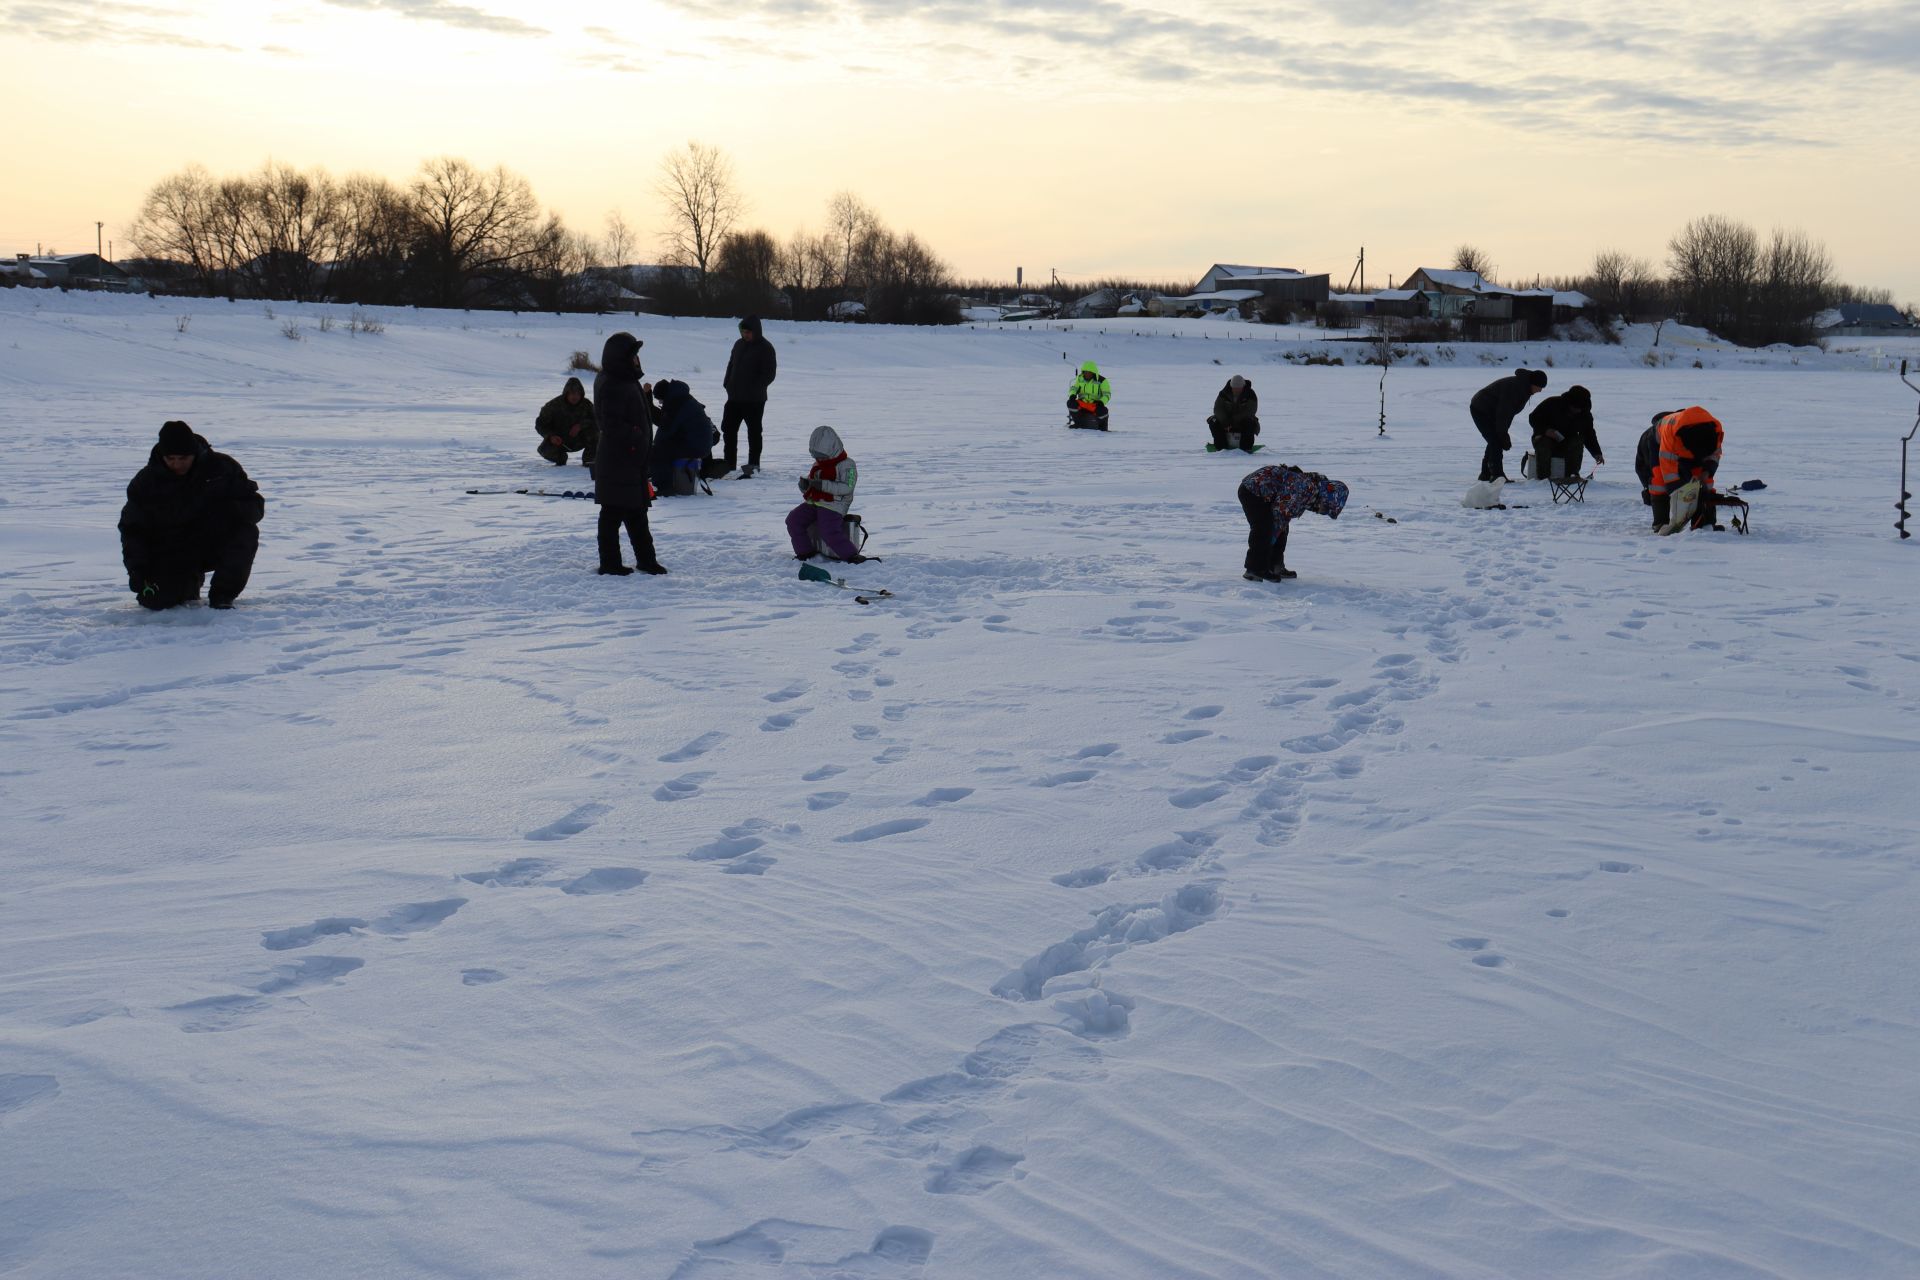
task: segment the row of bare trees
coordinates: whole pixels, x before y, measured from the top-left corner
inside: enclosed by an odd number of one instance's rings
[[[1575,288],[1591,297],[1605,315],[1641,321],[1676,318],[1705,327],[1724,339],[1750,347],[1779,342],[1802,344],[1815,340],[1818,313],[1845,302],[1892,302],[1891,291],[1856,288],[1836,279],[1828,249],[1803,231],[1775,228],[1765,240],[1752,226],[1723,215],[1705,215],[1691,220],[1669,239],[1664,274],[1651,260],[1616,249],[1599,251],[1586,274],[1552,282],[1558,287]],[[1453,266],[1492,277],[1493,265],[1483,250],[1464,244],[1456,252]]]
[[[590,303],[581,274],[600,262],[594,241],[569,230],[558,216],[543,212],[526,179],[502,167],[484,171],[459,158],[429,159],[404,187],[379,176],[359,174],[337,179],[322,169],[302,171],[274,162],[249,175],[216,178],[197,165],[160,181],[146,195],[129,237],[143,259],[138,269],[156,284],[202,294],[394,304],[565,307]]]
[[[161,180],[148,193],[128,236],[142,258],[135,268],[160,288],[215,295],[438,306],[599,309],[641,293],[659,310],[675,313],[768,314],[820,319],[856,303],[866,318],[894,322],[947,322],[958,318],[947,266],[914,234],[892,231],[859,197],[843,191],[830,201],[826,231],[797,234],[783,245],[763,230],[739,228],[748,205],[728,157],[716,147],[692,141],[663,157],[655,190],[661,206],[660,268],[635,266],[639,238],[616,211],[599,238],[572,231],[554,214],[543,212],[527,180],[502,167],[484,171],[457,157],[428,160],[404,186],[375,175],[334,176],[270,162],[250,175],[216,177],[196,166]]]

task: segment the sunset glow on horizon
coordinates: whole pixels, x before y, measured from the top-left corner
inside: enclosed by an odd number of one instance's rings
[[[661,155],[692,138],[725,150],[751,205],[744,223],[784,237],[822,224],[829,195],[851,189],[896,227],[918,233],[964,278],[1129,277],[1190,281],[1215,261],[1255,262],[1347,276],[1364,244],[1370,285],[1446,262],[1463,242],[1483,248],[1509,282],[1581,273],[1607,247],[1664,263],[1667,238],[1702,213],[1806,231],[1830,250],[1838,279],[1920,302],[1920,254],[1914,247],[1916,38],[1909,11],[1889,3],[1617,4],[1604,11],[1569,3],[1452,6],[1384,0],[1349,3],[1124,3],[1119,0],[902,4],[868,0],[654,0],[621,8],[556,0],[295,0],[0,5],[0,111],[20,123],[0,191],[0,252],[93,250],[96,220],[124,258],[127,229],[151,184],[194,163],[221,175],[253,171],[266,161],[405,179],[429,156],[454,155],[525,174],[543,204],[590,234],[618,209],[651,254],[661,217],[653,190]]]

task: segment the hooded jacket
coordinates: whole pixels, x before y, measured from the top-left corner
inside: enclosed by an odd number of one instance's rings
[[[1668,495],[1692,479],[1699,478],[1704,488],[1712,490],[1724,443],[1724,430],[1721,423],[1702,407],[1694,406],[1661,417],[1657,424],[1658,451],[1649,489],[1654,497]]]
[[[1472,397],[1469,407],[1471,415],[1478,429],[1491,440],[1498,438],[1503,449],[1511,447],[1510,428],[1513,420],[1525,406],[1534,390],[1535,371],[1522,368],[1484,387]]]
[[[686,383],[674,379],[655,384],[654,394],[660,405],[658,414],[659,424],[652,446],[651,480],[660,494],[672,493],[672,474],[675,464],[690,458],[708,459],[718,434],[704,406],[692,396]]]
[[[1251,381],[1243,379],[1243,386],[1236,396],[1230,380],[1223,386],[1214,403],[1212,424],[1226,431],[1243,431],[1252,434],[1258,434],[1258,398]]]
[[[1536,452],[1561,453],[1565,441],[1576,441],[1601,464],[1605,461],[1595,430],[1590,394],[1584,387],[1574,386],[1561,395],[1546,398],[1529,414],[1529,423],[1536,437],[1556,433],[1560,436],[1555,449],[1537,449]]]
[[[1258,469],[1244,477],[1240,487],[1271,503],[1276,530],[1287,527],[1293,519],[1306,512],[1314,512],[1336,520],[1348,502],[1349,490],[1345,483],[1331,480],[1320,473],[1307,472],[1289,465],[1277,465]]]
[[[1085,402],[1103,406],[1109,404],[1112,393],[1111,384],[1100,372],[1096,362],[1090,359],[1080,366],[1078,374],[1070,389],[1069,400],[1075,402]]]
[[[640,385],[642,372],[635,360],[642,342],[630,333],[620,332],[610,335],[603,347],[600,373],[595,376],[593,400],[599,443],[593,470],[597,504],[625,508],[644,507],[651,501],[648,489],[652,417],[648,400]]]
[[[850,510],[857,481],[857,467],[847,455],[841,439],[832,427],[823,425],[815,429],[809,440],[809,451],[816,460],[805,478],[804,502],[846,515]]]
[[[585,388],[577,377],[569,377],[564,385],[562,394],[547,402],[539,411],[536,421],[536,430],[543,440],[549,437],[559,437],[564,444],[580,445],[585,430],[580,437],[572,434],[573,427],[590,428],[595,425],[594,402],[585,396]],[[566,397],[568,391],[580,391],[582,398],[577,404],[568,404]]]
[[[761,322],[756,316],[748,316],[741,321],[741,328],[749,331],[752,337],[742,337],[733,344],[722,384],[729,400],[750,403],[764,403],[768,397],[768,390],[777,375],[777,360],[773,345],[762,336]]]
[[[211,450],[204,438],[194,433],[195,463],[185,476],[176,476],[164,463],[159,443],[152,447],[148,462],[127,486],[127,499],[119,519],[124,564],[130,575],[155,576],[199,570],[206,551],[237,525],[257,525],[264,517],[264,501],[257,486],[233,457]]]

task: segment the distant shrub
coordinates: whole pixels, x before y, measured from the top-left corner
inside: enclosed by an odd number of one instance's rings
[[[567,366],[568,371],[580,371],[596,373],[600,372],[599,366],[587,350],[577,350],[572,353]]]
[[[282,335],[290,340],[298,341],[303,340],[304,335],[298,323],[290,318],[281,328]]]
[[[189,330],[192,318],[191,315],[182,314],[176,318],[176,332],[180,334],[186,334]]]

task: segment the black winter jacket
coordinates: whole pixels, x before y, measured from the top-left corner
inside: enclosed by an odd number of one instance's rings
[[[768,397],[768,389],[776,378],[777,362],[774,347],[760,333],[759,321],[752,316],[742,322],[742,327],[750,329],[754,336],[737,340],[732,348],[722,384],[729,400],[750,403],[764,403]]]
[[[1512,374],[1501,378],[1483,388],[1473,396],[1470,402],[1470,413],[1476,425],[1483,433],[1494,432],[1501,439],[1503,448],[1511,448],[1510,429],[1513,420],[1525,406],[1533,391],[1532,371],[1519,369]]]
[[[1580,406],[1564,395],[1546,398],[1529,414],[1529,423],[1535,436],[1557,431],[1563,440],[1576,440],[1598,463],[1605,463],[1604,455],[1598,442],[1591,410]]]
[[[205,552],[238,525],[257,525],[264,517],[264,501],[257,486],[234,458],[212,450],[198,434],[194,435],[195,463],[185,476],[177,476],[164,464],[158,443],[153,447],[147,465],[131,480],[119,522],[124,564],[131,576],[156,576],[197,570]]]
[[[601,372],[596,375],[592,397],[599,436],[598,452],[592,471],[596,485],[595,500],[600,505],[628,508],[647,506],[652,417],[647,397],[641,386],[642,372],[635,359],[642,343],[626,331],[608,337],[602,351]]]
[[[1248,380],[1239,396],[1235,397],[1230,382],[1224,386],[1215,398],[1212,420],[1213,425],[1229,431],[1245,431],[1258,434],[1258,398],[1252,384]]]
[[[673,467],[676,462],[691,458],[708,459],[718,434],[703,404],[693,397],[685,382],[671,380],[656,384],[655,393],[661,405],[658,415],[660,423],[653,445],[651,476],[658,491],[663,494],[670,493]]]

